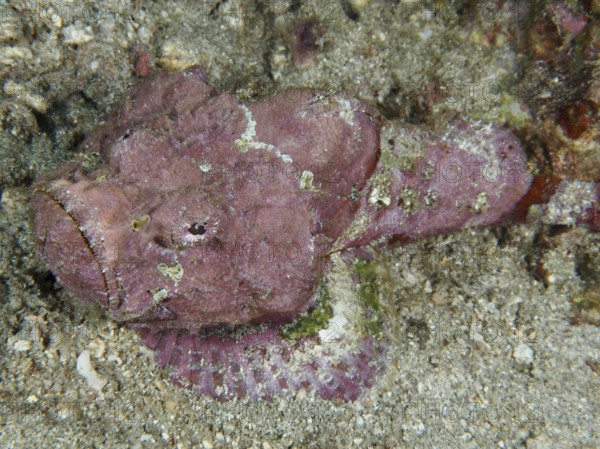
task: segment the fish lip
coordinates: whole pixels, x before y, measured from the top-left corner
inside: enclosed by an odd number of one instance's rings
[[[105,309],[111,306],[109,282],[102,264],[102,259],[82,230],[81,221],[74,212],[70,211],[59,197],[52,187],[51,183],[41,182],[36,185],[33,190],[31,200],[34,210],[34,220],[37,236],[36,243],[38,252],[60,279],[62,274],[66,274],[67,280],[62,283],[68,291],[91,302],[97,302]],[[50,242],[45,239],[52,230],[48,228],[52,225],[50,214],[57,218],[56,212],[67,220],[62,222],[72,224],[62,236],[77,237],[77,241],[71,242],[58,239]],[[91,278],[86,279],[84,272],[86,267],[80,266],[77,278],[71,276],[63,269],[73,264],[82,248],[85,248],[83,259],[80,263],[97,267],[86,274]],[[57,254],[49,254],[48,247],[55,247],[61,254],[73,259],[65,261],[60,257],[51,257]],[[104,291],[101,293],[94,285],[93,278],[103,286]],[[47,212],[47,215],[42,215],[43,211]],[[73,248],[69,248],[69,244],[73,244]],[[58,233],[55,237],[61,237]]]

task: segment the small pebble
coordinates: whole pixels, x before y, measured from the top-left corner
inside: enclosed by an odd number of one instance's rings
[[[67,26],[63,30],[63,43],[71,45],[78,45],[92,41],[94,37],[93,32],[91,26],[84,26],[79,23]]]
[[[354,11],[359,12],[366,8],[369,4],[371,0],[349,0],[349,2],[351,6]]]
[[[436,290],[433,294],[431,299],[434,304],[440,306],[446,304],[448,301],[449,295],[447,291],[443,290]]]
[[[101,392],[105,385],[106,385],[107,381],[101,378],[95,370],[91,363],[90,354],[90,350],[84,350],[77,358],[76,368],[78,373],[85,379],[89,387],[99,392]]]
[[[533,363],[534,353],[532,349],[526,344],[522,343],[522,344],[518,345],[513,352],[513,356],[518,363],[529,365]]]

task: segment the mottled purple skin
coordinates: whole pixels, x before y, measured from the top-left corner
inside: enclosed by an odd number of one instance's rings
[[[174,367],[173,379],[179,385],[223,401],[244,398],[252,400],[270,400],[277,396],[292,395],[303,389],[313,392],[324,399],[356,400],[365,388],[371,387],[383,368],[383,357],[386,351],[379,340],[371,338],[361,338],[352,344],[342,342],[334,344],[344,349],[341,357],[332,356],[332,351],[319,352],[311,356],[310,362],[295,362],[292,357],[295,352],[310,351],[315,345],[314,339],[304,339],[294,344],[282,339],[273,328],[236,338],[223,338],[217,335],[199,336],[178,332],[158,333],[146,330],[141,330],[141,340],[144,345],[156,351],[156,363],[162,367]]]
[[[389,206],[379,203],[369,204],[369,194],[361,195],[361,208],[357,214],[363,213],[368,217],[369,227],[358,237],[346,242],[346,246],[358,246],[383,238],[388,241],[404,243],[454,231],[462,227],[487,225],[499,222],[511,213],[519,199],[526,193],[531,182],[531,177],[526,169],[526,157],[517,138],[508,130],[487,124],[469,122],[456,118],[443,137],[422,133],[416,134],[423,152],[409,158],[411,168],[383,167],[379,163],[376,173],[389,171]],[[396,145],[391,151],[394,156],[401,156],[407,150]],[[409,198],[414,201],[407,204]]]
[[[244,106],[227,93],[209,96],[210,90],[195,71],[174,75],[162,75],[135,90],[122,106],[110,116],[105,127],[85,144],[85,150],[100,153],[108,164],[87,175],[78,165],[65,176],[37,184],[32,202],[36,213],[36,230],[43,255],[47,244],[85,240],[90,250],[74,267],[49,258],[49,265],[73,294],[105,305],[114,319],[125,322],[137,322],[139,327],[193,330],[210,325],[271,321],[286,321],[307,310],[320,277],[322,251],[348,226],[358,205],[348,199],[353,186],[362,188],[377,162],[378,124],[367,106],[341,95],[327,97],[308,90],[298,90]],[[295,174],[307,170],[336,178],[315,185],[313,190],[302,190]],[[275,146],[276,150],[247,146],[242,135],[250,124],[246,115],[251,113],[257,130],[253,140]],[[180,265],[184,274],[179,283],[159,273],[158,264]],[[148,216],[150,221],[138,231],[132,229],[132,219]],[[341,101],[355,117],[353,124],[340,117]],[[294,161],[287,164],[275,151],[286,155]],[[164,288],[169,296],[155,294]],[[202,229],[189,231],[194,224]]]
[[[162,74],[134,88],[123,104],[110,114],[104,126],[84,143],[84,153],[99,153],[105,162],[89,172],[82,158],[35,185],[32,199],[39,250],[66,289],[75,297],[100,304],[112,318],[141,330],[143,343],[157,351],[158,365],[175,367],[175,378],[200,392],[221,399],[245,398],[264,399],[305,389],[325,398],[355,399],[383,367],[384,344],[367,335],[346,339],[321,351],[318,336],[291,342],[279,337],[276,327],[311,309],[329,254],[380,239],[406,241],[454,230],[464,226],[494,223],[508,214],[529,186],[523,153],[515,137],[503,129],[460,121],[453,124],[445,137],[414,134],[423,149],[412,158],[412,169],[391,166],[380,161],[379,139],[381,120],[374,109],[343,94],[328,95],[307,89],[295,89],[252,103],[243,104],[230,95],[212,90],[199,69],[173,74]],[[502,174],[492,180],[470,176],[450,177],[443,169],[451,164],[465,168],[498,165]],[[225,330],[248,323],[267,326],[237,337]],[[386,195],[374,195],[381,179],[387,180]],[[308,361],[293,355],[316,350]]]

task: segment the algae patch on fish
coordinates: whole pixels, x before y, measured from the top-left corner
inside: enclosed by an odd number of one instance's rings
[[[279,334],[284,338],[290,340],[296,340],[303,337],[312,336],[321,330],[326,329],[333,314],[333,309],[331,303],[331,297],[326,285],[324,283],[319,290],[317,302],[315,308],[311,311],[301,316],[293,322],[283,326]]]
[[[352,269],[359,279],[359,284],[357,288],[358,297],[365,308],[364,326],[372,335],[379,336],[382,334],[382,327],[380,294],[378,283],[378,276],[376,270],[376,263],[360,259],[353,264]]]
[[[362,306],[362,326],[369,334],[377,337],[381,336],[383,331],[382,326],[380,294],[375,263],[359,259],[352,266],[352,272],[358,277],[357,296]],[[333,306],[333,300],[326,284],[322,284],[319,290],[316,306],[309,312],[302,315],[293,322],[283,326],[280,333],[283,339],[294,340],[315,335],[322,330],[328,328],[334,313]]]
[[[104,159],[103,159],[102,155],[97,152],[91,152],[87,153],[84,153],[83,156],[82,168],[84,172],[88,174],[95,171],[105,163]]]
[[[158,270],[160,274],[172,280],[176,286],[177,286],[182,279],[184,274],[184,270],[182,266],[177,262],[172,265],[167,265],[163,263],[159,263],[157,266],[157,270]]]

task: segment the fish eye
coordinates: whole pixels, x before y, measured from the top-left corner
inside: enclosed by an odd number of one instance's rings
[[[200,236],[205,234],[207,230],[207,222],[205,221],[203,222],[195,222],[188,228],[188,232],[193,235],[196,236]]]

